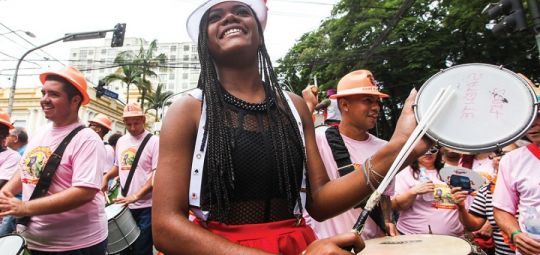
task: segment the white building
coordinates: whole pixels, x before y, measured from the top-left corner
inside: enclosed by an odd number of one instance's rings
[[[174,42],[162,43],[158,41],[155,56],[164,53],[167,58],[166,64],[152,70],[158,75],[151,80],[154,87],[158,84],[164,84],[166,89],[175,93],[181,93],[196,87],[198,80],[200,69],[197,50],[197,46],[190,42]],[[136,54],[138,53],[142,43],[145,50],[148,49],[149,42],[138,38],[125,38],[123,47],[115,48],[110,47],[111,39],[104,39],[104,46],[75,48],[70,50],[70,64],[76,67],[84,73],[89,81],[95,84],[102,78],[116,71],[118,67],[114,63],[114,59],[119,52],[131,50]],[[119,82],[110,85],[108,89],[118,93],[121,100],[125,102],[125,85]],[[131,86],[131,88],[136,90],[135,86]]]

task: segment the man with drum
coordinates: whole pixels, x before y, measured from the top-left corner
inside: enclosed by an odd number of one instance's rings
[[[89,125],[88,126],[98,134],[102,140],[107,133],[112,130],[112,121],[105,115],[100,113],[96,115],[93,119],[89,121]],[[106,159],[104,169],[104,174],[108,172],[114,164],[115,160],[115,155],[113,147],[106,142],[104,142],[106,153]]]
[[[6,184],[13,176],[16,172],[18,163],[20,159],[20,155],[14,150],[5,145],[7,139],[10,135],[10,129],[13,130],[14,126],[12,125],[8,114],[0,109],[0,188]],[[15,227],[14,219],[12,216],[8,216],[1,220],[0,221],[0,236],[13,232]]]
[[[540,254],[540,173],[538,172],[540,169],[540,118],[538,114],[533,124],[528,130],[526,134],[531,142],[528,146],[521,147],[508,153],[501,158],[493,198],[494,214],[495,220],[503,232],[507,235],[508,239],[517,249],[517,254]]]
[[[379,100],[389,96],[379,91],[371,71],[364,70],[357,70],[346,75],[339,81],[336,94],[331,95],[330,99],[336,100],[341,114],[341,122],[338,127],[326,127],[317,128],[315,134],[319,152],[331,180],[336,179],[355,169],[354,164],[362,164],[379,149],[384,146],[387,142],[367,133],[375,126],[380,110]],[[363,209],[358,208],[347,211],[333,218],[320,222],[309,220],[310,224],[319,238],[325,238],[349,231],[360,215]],[[389,188],[381,200],[382,215],[378,215],[378,219],[368,219],[361,236],[365,240],[383,236],[386,230],[392,236],[398,234],[391,218],[391,208],[389,196],[394,188]],[[315,93],[310,95],[302,93],[308,104],[316,101]],[[369,175],[369,179],[375,183],[381,180],[381,176]]]
[[[27,150],[18,167],[19,171],[15,175],[0,191],[0,216],[10,215],[19,217],[17,229],[26,240],[33,255],[52,254],[104,254],[107,246],[107,221],[104,209],[105,203],[103,194],[99,192],[103,174],[103,160],[105,153],[103,143],[97,134],[84,126],[78,117],[79,106],[88,104],[90,99],[87,93],[87,83],[82,72],[69,66],[59,71],[42,73],[39,77],[43,85],[40,103],[45,116],[52,124],[37,131],[27,146]],[[23,197],[21,201],[13,195],[22,191]]]
[[[113,177],[119,176],[122,189],[122,197],[116,199],[114,202],[128,206],[141,232],[131,249],[132,254],[151,255],[153,251],[153,240],[151,230],[152,185],[152,176],[157,166],[159,141],[158,137],[151,135],[145,128],[146,117],[137,103],[130,103],[125,108],[123,114],[123,120],[128,132],[117,141],[116,148],[116,161],[113,167],[104,177],[102,185],[103,190],[107,190],[107,181]]]

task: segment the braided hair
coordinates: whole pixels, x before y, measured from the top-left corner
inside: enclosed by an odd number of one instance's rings
[[[207,106],[206,125],[204,132],[202,146],[208,141],[205,162],[206,185],[204,189],[208,195],[208,206],[219,219],[227,218],[230,206],[230,199],[234,186],[235,174],[232,155],[233,140],[231,134],[226,127],[226,123],[230,123],[231,118],[229,112],[225,111],[221,85],[218,79],[214,63],[208,47],[208,38],[209,10],[202,17],[199,29],[198,48],[199,59],[201,66],[201,70],[197,87],[202,90]],[[284,93],[280,88],[267,51],[264,42],[263,32],[260,22],[254,15],[261,40],[259,48],[257,61],[266,97],[266,107],[269,120],[269,131],[274,153],[273,157],[277,165],[279,182],[279,191],[287,195],[286,196],[291,214],[299,201],[300,182],[301,178],[294,169],[303,168],[295,161],[293,155],[300,155],[305,166],[306,157],[299,129],[290,108],[286,102]],[[291,138],[286,135],[291,128],[291,124],[295,135],[292,143],[298,146],[291,146],[287,143]],[[276,102],[276,110],[271,109],[270,102]],[[253,14],[256,13],[248,6]]]

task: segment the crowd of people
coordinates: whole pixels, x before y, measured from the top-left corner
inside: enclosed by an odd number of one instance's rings
[[[63,254],[67,255],[106,254],[108,244],[108,227],[107,204],[118,204],[128,208],[141,234],[121,254],[153,254],[155,248],[164,254],[281,254],[289,255],[350,254],[349,246],[357,253],[364,249],[366,240],[387,236],[433,234],[466,238],[489,254],[540,254],[540,175],[534,172],[540,168],[540,118],[536,119],[526,133],[529,144],[518,148],[514,143],[497,151],[473,155],[463,155],[448,148],[435,146],[429,138],[422,138],[405,161],[404,167],[387,187],[380,202],[370,213],[362,233],[350,231],[362,211],[367,198],[380,185],[399,152],[406,143],[417,125],[413,107],[416,91],[412,90],[405,102],[392,137],[387,141],[369,133],[381,114],[380,100],[389,97],[380,91],[373,74],[367,70],[354,70],[340,79],[336,88],[327,90],[325,99],[319,103],[317,86],[308,85],[301,96],[281,90],[263,39],[268,11],[264,0],[209,0],[195,10],[188,19],[187,30],[198,47],[201,70],[198,88],[171,105],[164,119],[159,138],[145,129],[146,117],[138,103],[127,103],[122,115],[127,134],[113,133],[112,121],[105,114],[98,114],[86,124],[79,119],[79,109],[90,102],[84,75],[73,67],[41,74],[42,92],[41,107],[50,124],[29,137],[23,128],[13,126],[8,115],[0,110],[0,236],[16,233],[24,238],[32,255]],[[461,167],[485,176],[485,185],[473,192],[449,184],[440,174],[444,167]],[[313,111],[327,111],[325,124],[315,127]],[[119,182],[119,190],[110,190],[114,182]]]

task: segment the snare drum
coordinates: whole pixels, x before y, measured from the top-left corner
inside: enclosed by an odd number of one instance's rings
[[[26,247],[26,242],[24,238],[16,234],[9,234],[11,235],[7,235],[0,237],[0,250],[2,255],[30,255],[30,254]]]
[[[427,130],[427,135],[439,144],[464,153],[477,153],[493,151],[512,143],[523,136],[534,121],[538,110],[536,95],[525,79],[508,69],[492,65],[475,63],[471,64],[458,65],[444,70],[436,74],[424,83],[417,95],[415,106],[415,114],[418,122],[426,114],[434,98],[441,89],[451,86],[456,89],[448,103],[441,111]]]
[[[108,242],[107,253],[112,254],[117,253],[129,247],[139,237],[140,231],[130,211],[126,206],[118,204],[111,204],[105,208],[106,213],[108,221]]]
[[[457,237],[441,235],[436,235],[420,234],[418,235],[403,235],[392,237],[385,237],[367,240],[365,249],[358,253],[360,255],[381,255],[385,254],[400,255],[418,254],[441,255],[466,255],[473,254],[473,250],[470,244],[465,240]]]

